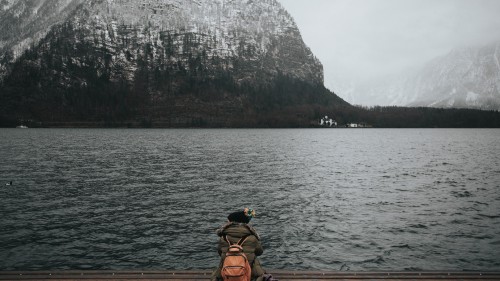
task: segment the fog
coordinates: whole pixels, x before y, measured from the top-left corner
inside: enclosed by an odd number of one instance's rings
[[[415,68],[438,56],[444,55],[457,47],[481,45],[500,40],[500,1],[496,0],[307,0],[279,0],[296,21],[305,42],[323,64],[325,73],[325,85],[342,97],[342,93],[337,90],[339,85],[348,80],[361,83]]]

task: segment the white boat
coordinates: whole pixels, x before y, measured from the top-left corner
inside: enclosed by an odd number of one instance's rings
[[[24,125],[20,125],[15,128],[27,129],[28,127]]]

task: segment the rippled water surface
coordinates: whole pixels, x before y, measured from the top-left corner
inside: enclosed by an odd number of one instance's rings
[[[0,270],[31,269],[211,269],[218,263],[215,229],[224,222],[228,213],[246,206],[256,208],[258,216],[252,222],[261,234],[265,250],[262,261],[266,268],[283,269],[367,270],[500,270],[500,130],[403,130],[367,129],[219,130],[33,129],[0,129]],[[4,185],[13,180],[12,186]]]

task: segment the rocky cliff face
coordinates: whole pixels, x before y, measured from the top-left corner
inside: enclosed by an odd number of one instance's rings
[[[25,50],[37,44],[40,40],[46,36],[51,27],[55,24],[67,19],[69,14],[73,12],[81,1],[75,0],[44,0],[30,1],[8,0],[0,0],[0,80],[6,73],[6,67],[8,63],[20,57]]]
[[[296,25],[291,17],[276,0],[223,0],[152,0],[144,1],[122,0],[89,0],[23,1],[3,0],[1,15],[0,48],[3,54],[10,51],[13,58],[17,58],[27,49],[41,40],[54,25],[63,23],[70,24],[75,37],[74,45],[84,41],[96,43],[96,47],[105,47],[112,51],[113,59],[120,63],[124,57],[138,46],[150,44],[153,59],[161,63],[182,63],[184,67],[188,67],[186,56],[203,56],[207,58],[220,58],[224,60],[227,68],[244,71],[233,64],[234,59],[249,62],[247,73],[239,73],[238,78],[243,79],[252,76],[250,72],[260,69],[276,73],[278,71],[305,80],[323,83],[323,67],[303,42]],[[162,60],[165,56],[170,56],[170,61]],[[129,59],[128,63],[133,67],[135,62]],[[135,60],[137,55],[132,52]]]
[[[273,107],[272,103],[301,105],[322,99],[344,102],[323,88],[323,67],[302,40],[299,31],[292,18],[276,0],[72,0],[40,1],[0,0],[1,17],[0,36],[2,95],[5,112],[22,112],[26,116],[57,121],[68,118],[77,120],[97,118],[110,112],[120,111],[119,115],[166,120],[189,118],[189,111],[204,112],[198,115],[206,118],[221,115],[228,116],[227,112],[255,111],[256,103],[258,108]],[[275,93],[278,81],[303,84],[302,93],[291,91],[290,95]],[[106,118],[119,118],[115,115]]]

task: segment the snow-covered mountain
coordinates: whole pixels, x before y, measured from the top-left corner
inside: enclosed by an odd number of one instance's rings
[[[323,87],[323,66],[304,43],[293,19],[277,0],[20,0],[0,0],[0,110],[4,117],[62,120],[84,120],[138,118],[180,124],[202,119],[215,124],[226,124],[245,117],[241,115],[288,105],[298,106],[305,103],[332,102],[346,103]]]
[[[184,59],[189,55],[193,56],[202,55],[207,58],[219,58],[227,61],[234,58],[243,59],[253,65],[251,70],[262,69],[275,73],[279,71],[301,79],[323,83],[322,65],[303,42],[298,29],[293,19],[276,0],[145,0],[141,1],[129,0],[39,0],[35,1],[13,0],[2,0],[0,19],[0,52],[16,58],[24,51],[44,38],[53,26],[65,24],[75,36],[73,44],[77,44],[83,41],[93,42],[99,47],[104,47],[113,51],[112,60],[116,63],[130,64],[126,68],[132,71],[137,68],[126,54],[139,45],[149,44],[154,61],[162,60],[166,52],[175,63],[184,61],[184,66],[189,68]],[[231,69],[236,67],[228,61],[226,67]],[[135,59],[138,54],[130,53]],[[241,79],[249,78],[242,74]]]
[[[30,0],[26,1],[14,0],[0,0],[0,81],[6,70],[6,64],[18,58],[24,51],[38,43],[41,39],[45,37],[53,25],[65,21],[68,17],[77,7],[83,1],[79,0]]]
[[[338,83],[338,88],[333,89],[344,97],[347,101],[356,104],[375,105],[421,106],[428,107],[451,108],[469,108],[493,110],[500,110],[500,42],[478,47],[458,48],[443,56],[431,60],[420,69],[405,72],[373,82],[364,82],[345,79],[343,83]]]
[[[500,109],[500,65],[499,61],[500,53],[500,42],[480,47],[456,49],[452,51],[447,55],[436,59],[427,64],[421,72],[410,81],[409,86],[413,91],[409,93],[408,105],[413,106],[449,107],[460,108]]]
[[[0,0],[0,25],[2,28],[0,31],[0,54],[9,51],[17,58],[22,52],[45,36],[52,25],[65,20],[71,12],[75,10],[77,6],[82,1],[74,0],[31,0],[27,1],[11,0]]]

